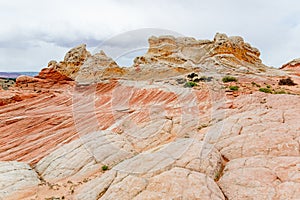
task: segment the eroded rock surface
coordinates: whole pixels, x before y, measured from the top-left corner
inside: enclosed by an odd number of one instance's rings
[[[201,173],[182,168],[176,167],[165,171],[152,177],[141,177],[121,172],[116,172],[112,171],[103,175],[100,180],[95,179],[84,188],[76,198],[84,200],[89,199],[131,199],[177,199],[175,198],[184,199],[225,199],[222,193],[214,181],[206,175]],[[89,188],[94,188],[94,190],[89,190]],[[96,194],[95,191],[99,191]]]
[[[62,74],[74,80],[77,75],[78,72],[85,61],[85,60],[91,56],[90,51],[89,53],[86,49],[86,45],[84,44],[78,46],[73,48],[69,51],[67,53],[64,58],[64,60],[58,63],[55,61],[51,61],[48,65],[48,67],[53,68]]]
[[[219,182],[220,187],[224,192],[228,199],[250,199],[248,198],[257,199],[300,199],[300,192],[299,188],[300,184],[300,156],[279,157],[265,156],[254,156],[256,157],[245,158],[241,158],[230,161],[226,166],[224,170],[223,175]]]
[[[260,52],[239,37],[229,37],[224,34],[217,34],[213,40],[198,40],[191,38],[177,38],[170,36],[150,37],[149,42],[149,51],[144,55],[136,58],[132,67],[124,68],[119,66],[103,52],[91,55],[83,44],[70,50],[61,62],[53,61],[35,77],[22,76],[18,78],[16,86],[6,91],[1,90],[0,125],[0,180],[1,189],[0,198],[15,199],[144,199],[299,199],[300,133],[299,117],[300,109],[300,75],[294,72],[297,66],[297,59],[281,69],[276,69],[265,66],[259,58]],[[279,81],[290,77],[296,85],[280,85]],[[235,77],[234,81],[228,82],[221,81],[226,76]]]
[[[19,162],[12,161],[10,162],[0,162],[0,198],[3,199],[8,199],[11,194],[14,193],[15,195],[15,199],[27,197],[32,195],[36,193],[33,191],[28,192],[25,190],[31,187],[36,187],[37,190],[38,185],[40,182],[39,178],[37,174],[28,164]]]

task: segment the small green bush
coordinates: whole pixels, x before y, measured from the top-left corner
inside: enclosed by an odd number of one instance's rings
[[[186,82],[184,86],[184,87],[188,87],[191,88],[197,85],[197,83],[190,81],[188,82]]]
[[[237,91],[239,88],[239,86],[229,86],[229,89],[233,91]]]
[[[237,82],[237,78],[230,76],[227,76],[223,77],[222,81],[225,83],[230,82]]]
[[[272,87],[269,85],[265,86],[270,89]]]
[[[285,94],[287,93],[283,90],[278,90],[280,91],[275,91],[275,94]]]
[[[272,91],[268,88],[260,88],[259,91],[261,92],[268,93],[272,93]]]
[[[103,165],[102,168],[103,172],[104,171],[108,170],[108,166],[107,165]]]

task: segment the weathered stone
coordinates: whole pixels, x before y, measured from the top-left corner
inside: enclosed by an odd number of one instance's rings
[[[69,51],[67,53],[65,56],[63,61],[55,64],[53,61],[48,65],[52,66],[56,66],[53,68],[62,74],[74,80],[76,80],[75,79],[80,68],[83,64],[91,55],[86,49],[86,45],[84,44],[78,46],[73,48]]]
[[[13,199],[19,197],[18,199],[22,197],[30,196],[30,195],[34,194],[34,191],[28,192],[27,189],[31,187],[35,187],[37,190],[37,187],[40,182],[40,181],[36,172],[31,169],[27,164],[14,161],[10,161],[12,162],[0,162],[0,199],[9,199],[9,198]]]
[[[220,187],[228,199],[300,199],[300,192],[298,187],[300,183],[300,156],[295,157],[255,157],[235,159],[231,161],[227,164],[223,173],[224,173],[219,182]]]
[[[95,179],[79,191],[77,195],[77,200],[98,199],[96,198],[105,199],[148,199],[225,199],[222,193],[214,181],[206,175],[201,173],[182,168],[175,167],[169,170],[167,170],[159,174],[156,174],[151,177],[142,177],[125,173],[123,172],[116,173],[112,171],[105,174],[100,178]],[[93,188],[93,190],[89,190],[88,188]]]

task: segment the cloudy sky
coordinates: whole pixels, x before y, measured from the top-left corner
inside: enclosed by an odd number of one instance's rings
[[[294,0],[243,0],[217,0],[213,1],[201,0],[153,0],[149,1],[139,0],[80,0],[42,0],[0,0],[0,71],[37,71],[46,66],[49,60],[62,60],[65,54],[70,48],[82,43],[86,43],[90,51],[94,52],[103,47],[107,54],[117,59],[122,66],[131,62],[130,56],[137,54],[134,49],[144,49],[148,35],[165,34],[174,34],[194,37],[198,39],[213,39],[216,32],[225,33],[230,36],[235,35],[241,36],[253,46],[258,48],[261,52],[261,57],[264,63],[270,66],[278,67],[292,59],[300,57],[300,1]],[[128,52],[124,54],[113,50],[125,48]],[[127,50],[130,45],[132,52]]]

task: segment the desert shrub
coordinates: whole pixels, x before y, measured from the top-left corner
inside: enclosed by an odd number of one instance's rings
[[[287,93],[283,90],[278,90],[280,91],[275,91],[275,94],[285,94]]]
[[[294,81],[289,77],[285,79],[280,79],[279,84],[280,85],[284,85],[293,86],[298,84],[294,83]]]
[[[103,165],[102,168],[103,172],[104,171],[108,170],[108,166],[107,165]]]
[[[229,89],[233,91],[237,91],[239,88],[239,86],[229,86]]]
[[[268,93],[272,93],[271,89],[267,88],[259,88],[260,93],[261,92]]]
[[[222,81],[225,83],[228,82],[237,82],[237,78],[230,76],[227,76],[223,77]]]
[[[195,82],[189,81],[190,82],[186,82],[184,86],[184,87],[188,87],[191,88],[197,85]]]

